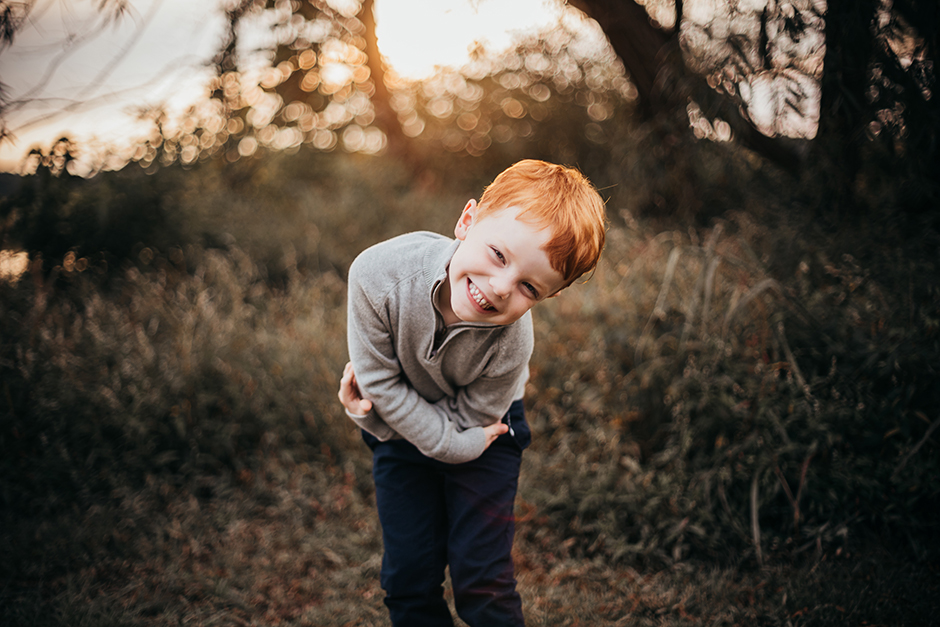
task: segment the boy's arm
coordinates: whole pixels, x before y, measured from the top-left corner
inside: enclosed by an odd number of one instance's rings
[[[387,311],[370,300],[361,285],[358,267],[354,262],[349,275],[348,320],[347,328],[350,359],[354,365],[358,387],[373,404],[371,411],[363,415],[347,410],[353,421],[383,441],[397,434],[412,443],[425,455],[449,463],[461,463],[478,457],[502,428],[498,427],[487,432],[479,427],[458,431],[451,416],[463,411],[466,415],[481,414],[482,419],[498,424],[503,413],[492,415],[493,410],[511,404],[513,390],[507,387],[505,403],[488,403],[484,412],[481,402],[499,387],[498,381],[484,379],[476,385],[460,391],[458,399],[445,399],[432,403],[423,398],[408,382],[396,355]],[[518,381],[518,375],[510,374],[506,379],[513,377]]]
[[[407,380],[396,357],[391,334],[376,311],[361,301],[356,306],[351,283],[348,333],[349,353],[359,387],[374,407],[364,417],[349,416],[363,428],[383,441],[397,434],[414,444],[424,455],[450,463],[459,463],[476,459],[485,450],[486,438],[481,428],[473,428],[460,432],[449,416],[446,407],[433,404],[420,396]]]
[[[358,387],[353,368],[352,363],[348,362],[345,367],[340,383],[339,398],[349,416],[360,420],[366,418],[371,411],[372,407],[371,401],[364,399]],[[508,431],[509,427],[501,422],[498,422],[482,428],[486,437],[485,449],[489,447],[499,436]]]

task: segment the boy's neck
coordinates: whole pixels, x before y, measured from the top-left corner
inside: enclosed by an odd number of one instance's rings
[[[436,300],[435,304],[442,317],[445,326],[449,326],[461,322],[454,313],[450,305],[451,299],[449,277],[445,275],[445,278],[437,292]]]

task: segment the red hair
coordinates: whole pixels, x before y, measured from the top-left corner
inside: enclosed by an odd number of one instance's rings
[[[606,214],[604,202],[589,180],[576,169],[536,160],[522,160],[500,173],[485,190],[481,198],[477,215],[478,220],[509,207],[521,210],[517,218],[531,224],[552,229],[553,235],[544,248],[552,268],[564,277],[566,287],[596,266],[605,242]]]

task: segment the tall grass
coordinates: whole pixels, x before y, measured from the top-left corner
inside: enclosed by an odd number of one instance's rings
[[[150,614],[205,621],[218,611],[217,602],[274,620],[295,616],[322,594],[323,573],[346,561],[344,546],[331,549],[328,538],[360,533],[370,556],[375,553],[380,534],[351,529],[336,513],[360,517],[370,491],[357,437],[335,400],[336,375],[344,364],[345,288],[333,272],[307,277],[291,271],[283,289],[274,290],[262,280],[257,266],[241,251],[189,249],[165,256],[150,250],[106,283],[92,269],[22,277],[17,284],[0,286],[3,386],[2,472],[1,615],[6,624],[135,624]],[[175,607],[179,597],[192,599],[184,608]],[[356,585],[376,585],[371,575]]]
[[[3,460],[7,501],[21,502],[71,485],[75,492],[113,489],[129,476],[141,481],[149,474],[162,471],[174,473],[241,471],[250,463],[250,452],[266,447],[314,459],[348,432],[334,401],[322,391],[334,387],[335,374],[344,361],[344,285],[332,272],[304,279],[292,274],[287,290],[277,292],[263,282],[255,264],[239,249],[223,250],[176,250],[172,261],[145,249],[141,265],[130,265],[103,290],[91,271],[25,279],[13,286],[4,286],[4,394],[13,429],[4,433],[5,443],[18,451]],[[116,469],[126,476],[114,479]]]
[[[246,190],[232,187],[231,173],[202,171],[178,197],[180,245],[137,245],[123,262],[74,249],[34,264],[17,282],[0,284],[0,622],[16,625],[273,624],[383,624],[377,576],[381,548],[366,451],[335,397],[345,356],[345,267],[357,250],[395,232],[421,227],[447,232],[464,201],[464,181],[454,188],[407,186],[399,174],[354,160],[328,163],[304,185],[305,172],[256,163]],[[869,532],[902,541],[923,564],[935,554],[937,450],[935,442],[940,294],[932,258],[888,251],[851,255],[839,241],[826,246],[782,220],[772,229],[743,214],[727,213],[707,229],[660,230],[622,215],[594,278],[536,309],[536,346],[526,404],[535,439],[525,458],[520,492],[517,560],[529,614],[539,624],[571,624],[574,616],[597,622],[800,624],[804,604],[811,607],[825,556],[855,554]],[[888,615],[847,605],[814,624]],[[780,569],[807,556],[815,564],[811,575],[795,583]],[[910,606],[918,617],[934,610],[928,599]],[[357,193],[353,180],[373,186]]]
[[[936,368],[929,357],[937,353],[936,298],[912,306],[890,285],[880,284],[849,255],[834,262],[793,235],[794,276],[775,278],[767,272],[766,233],[740,215],[701,233],[669,231],[655,234],[626,229],[612,231],[604,262],[591,282],[562,295],[539,314],[530,409],[537,433],[534,466],[522,494],[550,519],[570,552],[611,562],[673,564],[695,554],[757,562],[854,543],[863,529],[909,536],[922,557],[930,553],[923,532],[936,527],[931,513],[939,495],[929,478],[938,471],[938,453],[928,438],[936,426]]]

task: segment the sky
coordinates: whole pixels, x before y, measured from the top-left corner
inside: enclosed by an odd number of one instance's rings
[[[506,49],[512,44],[513,36],[552,25],[557,22],[563,10],[558,2],[546,0],[411,0],[376,0],[377,38],[382,53],[400,75],[419,78],[432,72],[434,65],[461,65],[467,58],[467,52],[478,40],[494,51]]]
[[[97,31],[95,37],[82,37],[100,25],[106,16],[96,10],[99,0],[36,0],[30,19],[10,48],[0,49],[0,80],[12,105],[6,117],[16,141],[0,144],[0,171],[15,171],[24,155],[37,143],[47,147],[65,133],[84,143],[129,141],[136,133],[135,111],[148,105],[165,104],[171,110],[181,110],[201,96],[210,74],[208,65],[224,32],[222,0],[130,0],[130,12]],[[467,51],[478,41],[494,52],[510,46],[513,36],[555,24],[562,10],[555,0],[389,0],[376,0],[377,37],[383,56],[401,76],[417,78],[431,73],[436,65],[461,65],[467,58]],[[351,0],[327,0],[338,7]]]

